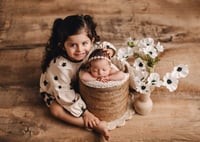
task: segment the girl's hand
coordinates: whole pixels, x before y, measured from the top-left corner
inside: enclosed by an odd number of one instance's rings
[[[103,48],[103,50],[107,52],[107,53],[110,57],[114,56],[115,52],[113,49],[109,48]]]
[[[99,124],[100,120],[90,112],[87,110],[86,110],[83,115],[83,117],[84,123],[86,128],[93,128],[97,126]]]

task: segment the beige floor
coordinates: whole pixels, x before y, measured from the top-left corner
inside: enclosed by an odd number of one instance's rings
[[[51,141],[60,142],[94,142],[99,141],[100,137],[98,134],[66,124],[53,118],[49,113],[46,107],[40,99],[36,90],[38,88],[3,88],[0,94],[1,103],[0,114],[0,142],[25,142],[29,141],[36,142],[47,142]],[[111,137],[110,141],[112,142],[149,141],[153,142],[158,141],[190,141],[192,142],[200,140],[200,108],[200,99],[199,95],[181,94],[173,95],[175,94],[159,94],[157,93],[152,95],[154,106],[152,112],[145,116],[135,114],[131,120],[127,121],[125,126],[111,130]]]
[[[152,98],[154,105],[152,112],[145,116],[135,114],[131,120],[127,121],[125,126],[111,131],[111,142],[119,142],[146,141],[144,142],[167,141],[187,141],[196,142],[200,140],[200,89],[199,85],[200,77],[200,73],[198,69],[200,68],[199,56],[200,52],[199,44],[173,44],[166,47],[169,47],[161,58],[162,59],[158,65],[157,70],[160,74],[164,74],[165,72],[170,71],[175,64],[184,63],[189,65],[190,73],[188,77],[181,79],[178,90],[170,94],[165,88],[156,89],[152,94]],[[37,142],[50,142],[48,141],[57,142],[77,142],[81,141],[85,142],[100,141],[100,137],[97,133],[92,132],[66,124],[53,118],[50,114],[47,107],[43,103],[39,95],[37,86],[33,88],[20,86],[6,86],[0,88],[0,142],[24,142],[28,141]],[[165,63],[169,64],[166,67],[164,64]]]

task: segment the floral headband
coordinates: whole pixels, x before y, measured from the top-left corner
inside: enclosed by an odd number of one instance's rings
[[[89,58],[88,62],[90,62],[94,60],[100,59],[104,59],[108,61],[108,62],[112,62],[111,61],[108,57],[102,56],[95,56],[90,58]]]

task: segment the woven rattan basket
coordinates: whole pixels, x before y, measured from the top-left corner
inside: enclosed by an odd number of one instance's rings
[[[87,106],[87,109],[100,119],[103,120],[107,121],[111,121],[115,120],[119,118],[127,111],[129,94],[129,78],[128,67],[124,67],[122,66],[119,68],[123,68],[123,71],[127,73],[126,75],[127,75],[123,82],[117,85],[111,87],[97,88],[92,87],[87,85],[81,81],[79,81],[80,86],[80,93]],[[128,64],[124,64],[125,66]]]

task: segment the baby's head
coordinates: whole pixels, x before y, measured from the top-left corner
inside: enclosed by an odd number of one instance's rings
[[[97,49],[93,51],[90,55],[88,60],[89,66],[89,71],[93,77],[101,77],[108,76],[110,74],[111,66],[111,62],[110,57],[107,51],[103,49]]]

